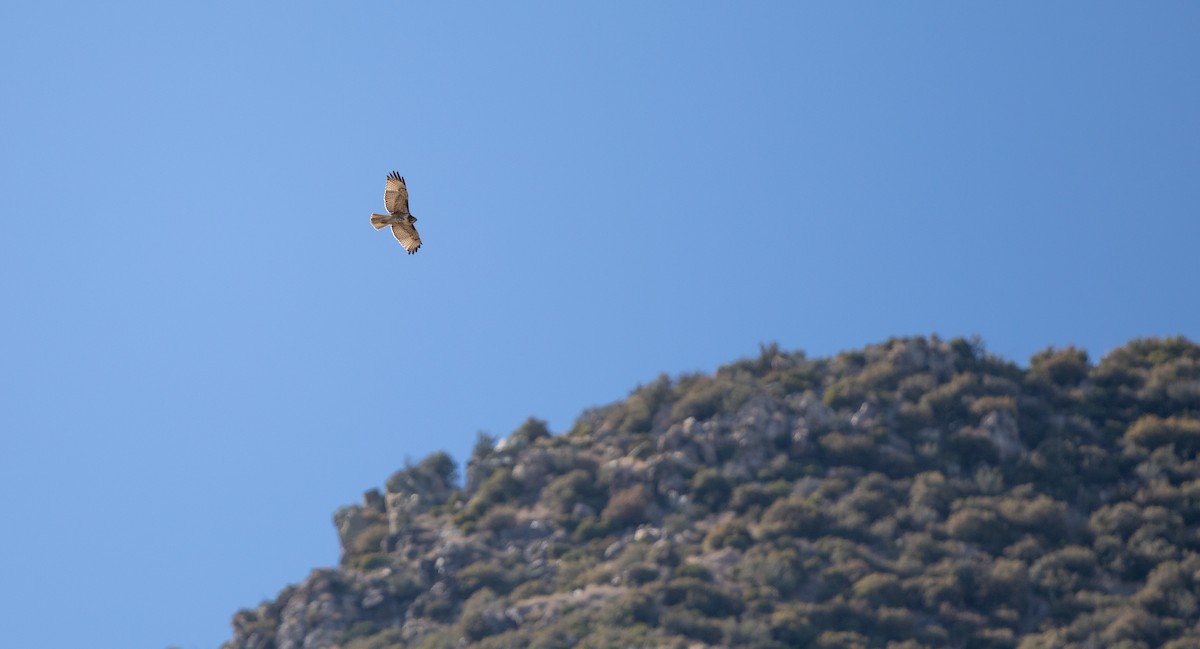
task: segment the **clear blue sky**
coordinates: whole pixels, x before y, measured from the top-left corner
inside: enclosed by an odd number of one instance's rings
[[[3,639],[7,647],[214,648],[230,636],[229,617],[339,558],[330,515],[411,459],[445,448],[462,462],[479,430],[506,435],[531,413],[564,431],[582,409],[618,399],[661,372],[709,371],[772,340],[819,357],[904,334],[981,335],[990,350],[1022,363],[1045,346],[1082,345],[1095,358],[1137,336],[1200,335],[1200,5],[1193,2],[919,3],[458,3],[344,2],[49,2],[0,5],[0,191],[5,231],[0,240],[0,495]],[[367,223],[392,168],[406,175],[425,247],[413,258]]]

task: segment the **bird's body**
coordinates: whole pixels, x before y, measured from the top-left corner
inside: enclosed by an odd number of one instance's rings
[[[384,215],[375,213],[371,214],[371,224],[377,230],[390,226],[394,236],[410,255],[415,253],[421,246],[422,242],[414,225],[417,219],[409,212],[408,203],[408,193],[405,180],[394,171],[387,176],[385,187],[385,208],[390,214]]]

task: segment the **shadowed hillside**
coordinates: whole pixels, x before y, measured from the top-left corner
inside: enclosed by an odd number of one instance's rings
[[[903,338],[821,360],[764,346],[759,357],[726,365],[713,374],[662,378],[635,390],[625,401],[585,412],[567,434],[553,435],[535,418],[500,442],[481,435],[462,477],[450,456],[438,453],[392,475],[385,486],[333,515],[342,546],[341,568],[317,571],[270,602],[236,613],[230,649],[543,648],[690,647],[1021,647],[1200,648],[1200,347],[1182,338],[1134,341],[1093,365],[1079,349],[1048,350],[1033,357],[1027,370],[986,353],[977,341]]]

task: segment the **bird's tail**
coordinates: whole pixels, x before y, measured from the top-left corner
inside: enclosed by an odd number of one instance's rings
[[[371,225],[377,230],[387,227],[391,222],[391,216],[373,213],[371,216]]]

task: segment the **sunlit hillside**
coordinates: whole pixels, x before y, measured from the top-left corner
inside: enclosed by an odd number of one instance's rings
[[[501,441],[481,436],[463,472],[443,453],[396,471],[383,486],[333,516],[344,549],[340,569],[317,571],[270,602],[237,613],[229,649],[393,648],[824,647],[1022,647],[1200,647],[1200,347],[1183,338],[1134,341],[1094,363],[1076,348],[1048,350],[1031,358],[1027,369],[987,353],[979,341],[904,338],[822,359],[765,345],[759,357],[727,364],[712,375],[661,377],[636,389],[624,401],[582,413],[571,430],[555,435],[535,418]]]

